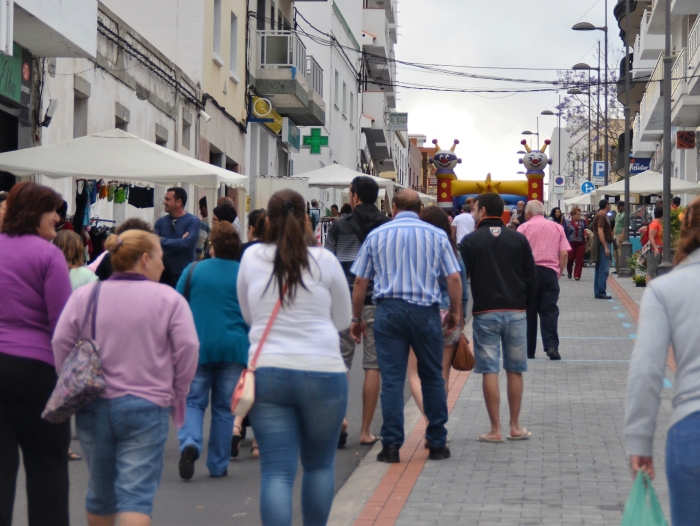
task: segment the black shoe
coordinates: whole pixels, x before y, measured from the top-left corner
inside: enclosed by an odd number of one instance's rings
[[[535,359],[535,355],[533,353],[532,355],[528,354],[527,358],[530,359]]]
[[[550,360],[561,360],[561,357],[559,353],[556,349],[551,348],[546,351],[547,356],[549,356]]]
[[[568,274],[567,276],[569,280],[572,279],[572,274]]]
[[[240,435],[235,434],[232,436],[231,449],[231,453],[229,457],[234,458],[238,457],[240,449],[240,444],[242,440],[242,436]]]
[[[388,446],[384,446],[381,452],[377,456],[377,461],[381,462],[390,463],[400,463],[399,452],[399,447],[392,445]]]
[[[596,296],[596,299],[607,299],[605,300],[611,299],[611,296],[607,294],[603,294],[603,295]]]
[[[445,445],[440,447],[431,447],[429,454],[429,460],[444,460],[450,458],[451,454],[449,447]]]
[[[197,449],[194,445],[190,445],[186,446],[181,455],[179,463],[179,473],[181,478],[185,480],[190,480],[194,474],[194,464],[199,454]]]

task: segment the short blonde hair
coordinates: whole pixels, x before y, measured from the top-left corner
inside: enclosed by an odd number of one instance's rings
[[[84,263],[84,245],[80,236],[72,230],[60,230],[57,234],[53,241],[53,242],[63,253],[69,266],[82,266]]]
[[[105,241],[105,248],[110,252],[112,265],[115,271],[125,272],[133,269],[145,252],[153,255],[160,239],[154,234],[138,230],[129,230],[119,235],[112,235]]]

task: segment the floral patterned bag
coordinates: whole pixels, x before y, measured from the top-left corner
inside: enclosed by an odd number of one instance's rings
[[[68,355],[60,371],[56,386],[53,391],[42,414],[42,418],[53,423],[61,423],[67,420],[74,414],[83,408],[105,391],[106,387],[101,361],[98,353],[99,347],[95,340],[96,319],[98,298],[101,282],[98,282],[94,287],[88,302],[80,332],[80,338]],[[83,337],[87,324],[91,318],[91,334],[90,338]]]

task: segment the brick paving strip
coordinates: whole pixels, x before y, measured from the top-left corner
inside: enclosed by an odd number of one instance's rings
[[[425,420],[421,417],[405,441],[400,451],[401,463],[390,465],[374,493],[354,523],[357,526],[391,526],[395,523],[423,468],[428,456],[428,449],[424,448]],[[471,372],[460,372],[452,371],[448,393],[448,412],[452,411]]]

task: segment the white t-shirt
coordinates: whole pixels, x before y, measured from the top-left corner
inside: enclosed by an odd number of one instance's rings
[[[306,288],[298,285],[292,305],[283,305],[274,321],[257,363],[257,367],[276,367],[290,369],[325,372],[346,372],[340,349],[338,332],[349,327],[352,315],[351,299],[346,277],[338,260],[331,252],[319,247],[308,247],[310,269],[303,272],[303,281]],[[270,282],[276,245],[260,243],[249,247],[244,253],[238,275],[237,283],[239,302],[244,319],[250,327],[249,338],[250,342],[249,361],[253,357],[279,295],[276,280]]]
[[[464,236],[474,231],[475,227],[475,223],[474,219],[470,213],[463,212],[452,220],[452,227],[456,227],[456,243],[460,242]]]

